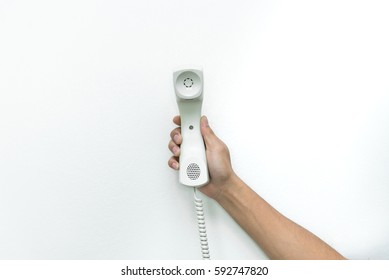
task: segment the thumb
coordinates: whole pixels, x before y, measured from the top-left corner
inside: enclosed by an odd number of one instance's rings
[[[208,120],[206,116],[202,116],[200,121],[201,133],[203,137],[206,147],[209,147],[216,143],[218,139],[209,125]]]

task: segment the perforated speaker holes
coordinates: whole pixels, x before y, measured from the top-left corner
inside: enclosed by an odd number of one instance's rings
[[[185,78],[183,84],[184,82],[185,87],[188,88],[192,87],[194,83],[192,78]]]
[[[188,165],[186,172],[189,179],[194,180],[198,179],[200,175],[200,169],[199,165],[195,163],[192,163]]]

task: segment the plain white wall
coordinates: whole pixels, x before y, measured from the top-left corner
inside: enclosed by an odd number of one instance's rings
[[[191,190],[177,184],[177,174],[167,167],[169,133],[174,127],[170,119],[178,112],[172,87],[172,69],[179,65],[192,63],[203,66],[205,78],[205,97],[203,109],[215,131],[230,147],[234,169],[247,183],[282,213],[309,229],[349,258],[389,258],[389,38],[389,10],[386,1],[171,1],[47,1],[0,1],[0,259],[199,259],[200,251]],[[211,256],[215,259],[261,259],[267,257],[216,203],[204,197]]]

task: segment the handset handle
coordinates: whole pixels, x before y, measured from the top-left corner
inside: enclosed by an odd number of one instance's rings
[[[177,101],[181,117],[181,125],[182,143],[180,148],[181,152],[179,162],[180,160],[179,181],[184,185],[194,187],[201,187],[209,182],[209,176],[204,142],[201,133],[200,124],[202,100],[183,100]]]

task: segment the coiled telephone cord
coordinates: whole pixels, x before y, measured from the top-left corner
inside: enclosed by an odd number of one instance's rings
[[[203,208],[203,202],[201,198],[197,197],[197,192],[195,187],[194,189],[194,200],[196,211],[196,217],[197,215],[199,234],[201,247],[202,257],[205,260],[210,260],[210,256],[208,242],[205,223],[205,218]]]

